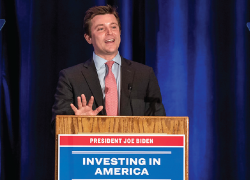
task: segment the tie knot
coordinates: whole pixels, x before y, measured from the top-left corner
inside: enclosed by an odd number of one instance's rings
[[[114,64],[114,61],[110,61],[106,62],[106,63],[109,69],[111,69],[113,64]]]

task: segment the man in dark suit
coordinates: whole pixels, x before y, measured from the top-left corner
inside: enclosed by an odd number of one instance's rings
[[[130,61],[120,56],[118,50],[120,43],[121,24],[115,8],[109,6],[99,6],[90,8],[86,13],[84,20],[85,40],[94,47],[93,57],[84,63],[62,70],[59,75],[59,79],[55,96],[55,102],[52,109],[53,116],[51,121],[54,121],[56,115],[112,115],[137,116],[165,116],[165,111],[162,102],[160,90],[157,80],[152,68],[145,65]],[[107,82],[112,82],[111,85]],[[113,65],[107,65],[111,63]]]

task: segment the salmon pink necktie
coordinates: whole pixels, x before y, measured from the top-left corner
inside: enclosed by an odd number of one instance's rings
[[[114,61],[109,61],[106,63],[108,67],[108,73],[105,79],[105,104],[106,112],[108,116],[117,116],[118,114],[118,96],[116,80],[114,74],[112,72],[112,66],[114,63]]]

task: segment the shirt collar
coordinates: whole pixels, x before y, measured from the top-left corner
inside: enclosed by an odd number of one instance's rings
[[[98,70],[108,61],[104,59],[97,55],[93,52],[93,58],[95,65],[96,69]],[[119,65],[121,65],[121,57],[118,51],[117,55],[111,60],[113,61]]]

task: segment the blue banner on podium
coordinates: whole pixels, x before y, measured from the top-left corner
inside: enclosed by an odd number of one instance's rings
[[[138,179],[165,180],[185,180],[185,167],[184,169],[185,149],[184,145],[185,135],[148,135],[114,134],[110,135],[104,134],[97,134],[67,135],[59,135],[58,147],[58,180],[109,180],[113,179],[126,180]]]

